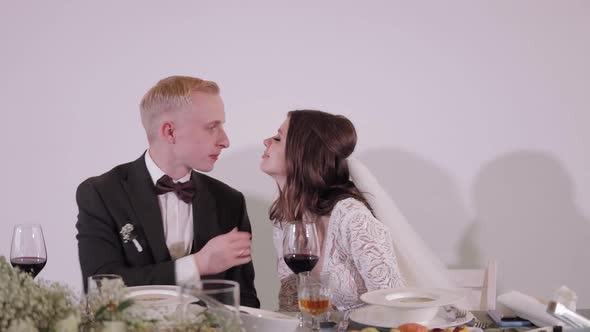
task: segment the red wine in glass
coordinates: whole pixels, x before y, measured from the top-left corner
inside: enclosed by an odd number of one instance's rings
[[[17,257],[11,259],[11,263],[13,267],[17,267],[22,271],[29,273],[35,278],[39,272],[43,269],[46,263],[46,259],[38,257]]]
[[[296,274],[312,270],[319,260],[320,250],[317,228],[315,223],[292,222],[286,225],[283,230],[283,258],[288,267]]]
[[[314,268],[318,261],[319,257],[315,255],[305,254],[287,254],[289,255],[284,255],[284,259],[288,267],[296,274],[303,272],[310,271]]]
[[[34,225],[24,224],[15,226],[13,234],[10,259],[12,266],[32,275],[34,279],[45,266],[47,261],[47,256],[44,238],[42,229],[40,225]]]

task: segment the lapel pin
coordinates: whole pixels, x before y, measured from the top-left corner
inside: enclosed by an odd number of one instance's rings
[[[138,252],[142,252],[143,250],[142,246],[140,244],[137,240],[137,236],[134,232],[134,227],[132,224],[128,223],[121,228],[120,233],[121,235],[124,243],[128,243],[130,241],[134,244]]]

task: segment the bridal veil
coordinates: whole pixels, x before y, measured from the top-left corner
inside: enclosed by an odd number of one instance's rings
[[[456,288],[449,276],[445,266],[414,230],[397,207],[392,198],[388,195],[365,165],[355,158],[350,157],[347,159],[351,180],[361,192],[372,208],[376,218],[390,229],[393,245],[399,266],[408,287],[441,288]]]

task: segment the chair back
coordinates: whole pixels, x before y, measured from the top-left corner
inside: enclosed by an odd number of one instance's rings
[[[459,288],[466,289],[468,294],[467,301],[469,310],[492,310],[496,308],[496,285],[497,265],[495,260],[490,260],[486,268],[484,269],[449,269],[449,275]]]

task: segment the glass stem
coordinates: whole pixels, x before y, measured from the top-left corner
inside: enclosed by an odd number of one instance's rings
[[[303,328],[304,326],[304,320],[303,315],[300,311],[297,315],[297,317],[299,320],[299,327]]]
[[[311,317],[312,331],[320,331],[320,320],[321,320],[319,316],[313,315]]]

